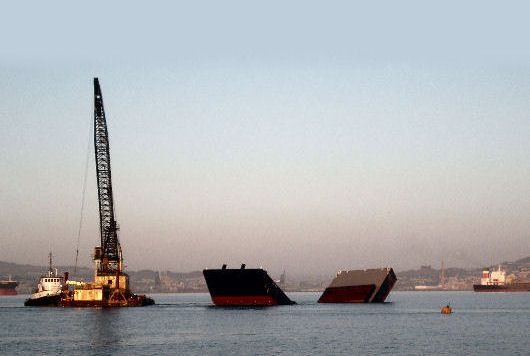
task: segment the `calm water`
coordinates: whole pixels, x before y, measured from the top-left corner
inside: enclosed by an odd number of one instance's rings
[[[181,355],[268,355],[278,354],[297,355],[377,354],[526,355],[530,354],[530,293],[416,292],[392,292],[386,303],[381,305],[357,304],[353,305],[317,304],[319,293],[289,293],[299,305],[262,308],[220,308],[212,306],[208,294],[168,294],[152,295],[158,304],[153,307],[106,310],[50,308],[31,308],[22,306],[26,296],[0,297],[0,354],[15,355],[29,354],[142,355],[176,354]],[[449,301],[455,314],[442,316],[439,309]]]

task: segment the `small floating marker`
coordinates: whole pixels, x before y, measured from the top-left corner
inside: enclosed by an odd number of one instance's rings
[[[452,312],[452,310],[449,304],[448,304],[441,309],[441,314],[451,314]]]

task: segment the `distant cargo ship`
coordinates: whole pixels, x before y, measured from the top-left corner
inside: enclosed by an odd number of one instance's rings
[[[389,268],[360,270],[340,271],[318,300],[319,303],[361,303],[384,302],[397,280],[394,272],[392,268],[388,267]]]
[[[530,292],[530,282],[506,282],[506,272],[502,270],[500,264],[497,271],[484,270],[482,274],[481,283],[479,284],[474,284],[473,288],[475,292]]]
[[[17,295],[16,287],[18,286],[18,282],[11,279],[11,276],[9,276],[8,280],[4,280],[0,281],[0,295]]]
[[[289,299],[278,285],[273,281],[265,270],[261,269],[246,269],[244,263],[240,269],[227,269],[225,264],[221,269],[206,269],[202,271],[207,284],[211,297],[213,303],[218,306],[259,306],[290,305],[296,303]]]

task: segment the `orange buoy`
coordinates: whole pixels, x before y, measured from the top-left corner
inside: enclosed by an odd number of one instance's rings
[[[450,308],[449,304],[445,306],[441,309],[441,314],[450,314],[452,313],[452,309]]]

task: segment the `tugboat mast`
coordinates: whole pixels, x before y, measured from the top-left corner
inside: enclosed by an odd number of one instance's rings
[[[49,258],[49,268],[48,270],[50,276],[53,272],[52,261],[52,252],[50,251],[48,256]]]
[[[121,249],[118,238],[118,226],[115,218],[112,187],[109,143],[107,126],[104,109],[102,94],[98,79],[94,77],[94,134],[95,156],[97,180],[99,204],[100,226],[100,232],[101,246],[95,248],[94,260],[96,261],[96,275],[120,275],[122,271],[122,262]]]

